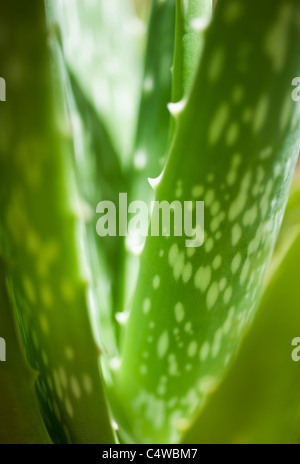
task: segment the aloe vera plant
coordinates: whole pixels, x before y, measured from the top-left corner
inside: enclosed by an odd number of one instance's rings
[[[0,337],[5,337],[8,361],[0,364],[0,418],[9,416],[9,427],[0,428],[0,442],[69,443],[149,443],[270,442],[296,443],[298,439],[299,402],[296,390],[300,371],[291,359],[291,344],[298,321],[297,271],[299,256],[299,187],[297,180],[286,209],[300,143],[300,110],[292,98],[291,80],[300,75],[300,6],[298,0],[275,0],[271,2],[222,0],[213,5],[210,0],[153,0],[147,38],[142,36],[145,25],[129,0],[65,1],[1,2],[0,31],[1,73],[6,79],[6,101],[0,102],[0,220],[1,292]],[[168,234],[136,238],[97,236],[98,203],[103,200],[117,205],[120,193],[126,192],[129,200],[140,200],[150,207],[151,201],[188,203],[195,209],[196,202],[205,201],[205,230],[195,230],[199,242],[186,247],[186,237]],[[226,427],[218,427],[226,417],[231,417]],[[17,390],[11,395],[9,384]]]

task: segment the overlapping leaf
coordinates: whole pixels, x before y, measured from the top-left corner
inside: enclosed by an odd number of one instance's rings
[[[212,12],[212,0],[191,0],[186,2],[183,0],[177,0],[176,25],[176,33],[175,54],[174,65],[173,88],[173,101],[177,102],[187,95],[193,83],[203,49],[204,43],[204,32],[210,20]]]
[[[20,401],[19,412],[8,418],[8,430],[0,429],[1,441],[10,441],[12,428],[16,426],[23,441],[47,442],[32,393],[34,379],[42,413],[51,436],[56,443],[113,443],[114,439],[99,363],[105,370],[105,379],[123,440],[138,443],[177,443],[184,438],[185,442],[297,442],[298,405],[297,386],[299,369],[291,361],[291,343],[297,323],[296,298],[297,258],[300,252],[298,230],[290,232],[289,212],[282,232],[284,247],[279,246],[271,269],[269,264],[281,224],[299,146],[299,110],[291,99],[290,82],[300,71],[300,6],[297,0],[273,0],[272,4],[255,0],[224,0],[219,3],[205,42],[201,33],[211,12],[211,1],[178,0],[173,89],[173,102],[182,101],[169,107],[175,118],[173,132],[166,106],[171,94],[171,66],[174,43],[175,1],[154,1],[149,35],[134,159],[130,177],[125,181],[123,168],[128,166],[132,146],[139,74],[136,44],[129,30],[140,31],[142,24],[129,13],[127,2],[116,0],[47,2],[49,33],[47,37],[42,2],[32,0],[29,5],[13,0],[1,9],[6,32],[0,38],[2,69],[9,84],[9,100],[0,106],[0,253],[5,262],[5,273],[23,344],[30,369],[25,369],[5,312],[7,299],[1,286],[0,336],[5,335],[17,364],[0,365],[1,393],[14,408],[13,393]],[[122,239],[95,240],[95,205],[102,199],[117,202],[119,191],[129,191],[131,198],[149,202],[153,195],[146,177],[156,177],[164,168],[170,131],[172,143],[166,168],[155,193],[157,200],[180,201],[205,201],[205,241],[201,248],[186,248],[185,237],[149,237],[142,257],[138,286],[134,277],[139,258],[127,262]],[[107,367],[110,357],[120,354],[113,312],[124,310],[134,289],[135,295],[119,358],[115,360],[113,378]],[[268,267],[270,281],[252,327]],[[47,38],[52,47],[52,71],[46,43]],[[28,414],[29,430],[24,434],[24,413]],[[224,417],[228,418],[226,427],[215,429]],[[289,208],[293,209],[299,197],[296,191]],[[15,381],[18,366],[23,382]],[[250,331],[238,353],[239,346],[250,326]],[[259,350],[262,355],[258,361],[254,354]],[[35,437],[32,427],[40,428]]]
[[[211,398],[196,424],[185,438],[185,443],[280,444],[294,444],[299,442],[299,420],[300,416],[298,387],[300,380],[299,365],[292,360],[292,351],[296,348],[292,344],[293,339],[299,336],[299,308],[298,275],[300,252],[299,234],[277,271],[265,294],[254,322],[228,375],[223,382],[218,392]]]
[[[54,442],[87,443],[113,443],[114,439],[99,369],[100,353],[93,336],[88,315],[87,294],[89,287],[89,277],[84,244],[84,221],[74,168],[74,158],[70,127],[65,116],[57,106],[59,125],[54,124],[53,92],[51,87],[50,54],[46,46],[47,40],[43,2],[34,0],[27,4],[15,0],[2,6],[1,19],[7,24],[6,33],[1,43],[2,68],[9,85],[9,99],[0,109],[1,128],[0,157],[1,253],[5,261],[10,293],[16,312],[23,346],[31,367],[38,372],[37,390],[47,427]],[[55,89],[58,101],[62,96],[59,84]]]
[[[26,363],[20,348],[19,341],[16,333],[12,310],[9,301],[5,284],[3,263],[0,263],[0,336],[5,340],[6,348],[6,362],[1,358],[0,369],[0,415],[1,419],[0,424],[0,440],[1,444],[49,444],[50,440],[43,423],[34,389],[35,376],[33,372]]]
[[[135,128],[138,93],[141,71],[139,67],[140,61],[139,39],[145,32],[145,24],[134,16],[131,3],[127,0],[101,0],[90,2],[86,0],[65,1],[47,1],[49,16],[53,22],[58,24],[61,31],[62,41],[67,62],[89,101],[100,114],[108,129],[116,149],[124,164],[128,164],[132,149]]]
[[[294,76],[299,74],[299,2],[276,0],[271,6],[256,0],[225,0],[218,4],[207,38],[197,78],[186,107],[179,112],[177,133],[165,172],[157,191],[156,200],[205,201],[205,242],[203,247],[192,250],[185,247],[185,237],[149,237],[142,259],[139,280],[126,334],[120,368],[115,375],[120,389],[120,400],[129,419],[129,427],[136,440],[148,443],[175,443],[193,421],[205,403],[207,396],[216,389],[254,316],[261,295],[263,283],[282,220],[299,147],[299,112],[292,100],[289,84]],[[253,69],[261,70],[254,75]]]

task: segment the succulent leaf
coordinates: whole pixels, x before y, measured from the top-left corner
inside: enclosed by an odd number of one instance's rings
[[[50,55],[47,45],[46,21],[43,3],[38,0],[33,0],[28,4],[14,0],[1,6],[1,19],[7,24],[5,36],[1,43],[3,70],[10,85],[9,99],[0,109],[1,127],[5,130],[0,145],[0,190],[1,222],[0,248],[7,270],[6,274],[26,357],[32,368],[38,372],[37,390],[48,429],[54,442],[83,443],[113,443],[114,439],[100,372],[100,352],[92,334],[88,302],[89,278],[84,250],[84,218],[80,206],[80,193],[76,182],[73,148],[69,130],[64,113],[58,114],[59,108],[53,104],[55,96],[59,101],[60,87],[52,88],[52,73],[49,65]],[[59,126],[55,122],[55,116],[59,117]]]
[[[184,440],[185,443],[247,443],[290,444],[299,442],[299,397],[298,390],[300,379],[299,365],[292,360],[292,340],[300,334],[296,331],[300,323],[297,305],[298,297],[298,273],[300,254],[300,236],[298,227],[298,236],[274,276],[265,293],[256,317],[249,333],[245,338],[238,356],[218,391],[213,395],[193,428],[189,431]],[[216,424],[222,424],[226,417],[226,427],[216,427]]]
[[[176,19],[176,31],[175,52],[174,63],[173,86],[173,102],[178,102],[188,94],[193,83],[203,49],[204,43],[204,34],[205,30],[208,26],[212,13],[212,0],[177,0]]]
[[[256,0],[226,0],[218,3],[212,23],[207,33],[205,46],[195,83],[186,105],[178,114],[176,136],[162,180],[156,191],[157,201],[205,200],[205,244],[194,251],[185,247],[185,237],[149,237],[141,260],[141,268],[136,292],[127,328],[120,367],[115,376],[120,389],[120,396],[136,440],[148,443],[175,443],[198,415],[207,398],[218,386],[247,329],[251,324],[262,293],[262,286],[282,221],[299,147],[299,113],[291,98],[289,83],[295,75],[299,75],[299,33],[300,9],[299,2],[277,0],[267,5]],[[253,69],[261,70],[255,76]]]
[[[175,0],[169,0],[165,2],[153,0],[145,59],[145,66],[143,79],[134,153],[132,163],[132,171],[129,175],[129,197],[132,202],[137,200],[146,202],[149,206],[154,197],[153,190],[147,178],[156,178],[160,175],[165,163],[168,150],[170,126],[171,119],[167,106],[171,98],[172,88],[172,67],[174,51],[175,29],[175,10],[176,4]],[[124,272],[124,310],[128,307],[135,289],[139,265],[139,255],[144,243],[144,237],[138,237],[127,242],[127,254]]]
[[[300,250],[299,182],[296,178],[289,198],[289,193],[300,144],[300,108],[292,98],[291,84],[300,73],[300,0],[242,0],[152,0],[152,7],[143,76],[141,81],[145,25],[134,13],[132,0],[33,0],[29,2],[1,2],[0,33],[1,80],[0,131],[0,349],[6,341],[7,361],[0,360],[0,443],[137,443],[298,443],[299,405],[298,397],[299,369],[291,357],[299,323],[297,285]],[[127,192],[129,201],[143,200],[153,212],[148,237],[97,237],[99,201],[113,202],[120,223],[118,203],[121,192]],[[171,236],[162,224],[159,236],[150,235],[165,214],[171,214]],[[204,201],[205,209],[204,231],[197,215]],[[159,217],[151,202],[154,198],[164,210]],[[181,212],[182,235],[174,218]],[[190,236],[192,212],[195,236]]]
[[[172,81],[172,74],[171,69],[173,61],[175,33],[175,8],[176,4],[175,0],[170,0],[166,2],[162,2],[159,0],[154,0],[149,28],[148,42],[145,60],[145,67],[136,141],[136,150],[134,163],[137,170],[140,170],[144,181],[149,177],[155,178],[159,176],[164,166],[168,149],[168,136],[170,120],[170,116],[167,107],[171,97]]]
[[[1,336],[5,341],[7,354],[6,361],[0,363],[0,415],[1,419],[0,424],[0,440],[1,444],[48,444],[51,442],[43,423],[34,389],[34,385],[36,377],[35,373],[31,370],[25,360],[20,347],[19,339],[17,334],[11,306],[7,293],[5,282],[3,263],[0,262],[0,332]]]
[[[115,357],[119,327],[116,321],[116,314],[123,308],[122,291],[122,270],[125,257],[124,237],[97,237],[97,220],[96,209],[90,205],[97,205],[101,201],[109,201],[118,206],[119,199],[118,192],[127,191],[127,183],[117,156],[105,127],[92,106],[86,98],[73,74],[69,71],[66,80],[70,83],[68,95],[69,107],[73,129],[74,150],[76,155],[76,172],[83,205],[87,205],[87,219],[85,223],[86,233],[86,250],[91,268],[90,276],[93,281],[94,309],[94,329],[99,328],[99,342],[110,355]],[[105,293],[106,298],[102,298]]]
[[[67,62],[89,101],[95,107],[108,129],[116,149],[121,158],[123,164],[128,165],[133,147],[139,84],[141,74],[138,38],[145,33],[145,26],[143,22],[136,18],[132,10],[131,2],[127,0],[98,0],[94,2],[79,0],[72,1],[71,5],[69,1],[46,0],[48,19],[53,26],[58,25],[61,32],[61,38]]]

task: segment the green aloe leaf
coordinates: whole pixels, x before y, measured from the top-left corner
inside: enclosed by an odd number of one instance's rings
[[[211,398],[194,427],[185,438],[185,443],[247,443],[290,444],[299,442],[299,421],[300,417],[299,398],[299,390],[300,374],[299,365],[292,360],[292,340],[299,336],[300,319],[297,302],[299,294],[298,287],[298,274],[300,254],[300,237],[298,228],[298,236],[274,276],[266,291],[250,332],[244,341],[238,356],[219,390]],[[224,424],[224,419],[226,426],[216,426],[216,424]]]
[[[9,99],[0,109],[0,118],[3,135],[0,142],[0,206],[1,210],[0,235],[0,249],[5,263],[9,292],[16,314],[21,337],[26,356],[32,368],[38,373],[37,392],[47,427],[54,442],[59,443],[113,443],[114,439],[100,372],[100,351],[94,339],[89,318],[88,292],[90,288],[89,267],[85,260],[84,224],[85,218],[80,206],[80,193],[76,182],[73,147],[70,138],[70,131],[65,116],[54,103],[54,90],[51,84],[50,53],[47,49],[47,39],[45,15],[43,3],[38,0],[33,0],[28,4],[14,0],[1,6],[1,19],[7,24],[6,33],[1,42],[2,69],[9,83]],[[60,88],[55,86],[56,98],[60,96]],[[59,124],[53,123],[57,116]]]
[[[300,184],[299,173],[297,169],[291,189],[289,198],[283,222],[272,259],[267,275],[265,285],[265,289],[267,289],[268,285],[272,283],[272,278],[282,263],[294,242],[297,235],[300,224]]]
[[[212,14],[212,0],[176,0],[177,4],[176,17],[176,38],[174,64],[173,89],[173,101],[178,102],[188,93],[193,83],[203,49],[204,45],[204,33]]]
[[[98,116],[93,107],[86,98],[73,74],[69,71],[65,77],[69,87],[69,104],[73,129],[74,148],[76,155],[76,169],[81,198],[88,211],[87,219],[85,223],[87,252],[91,268],[91,276],[93,280],[93,294],[95,295],[94,314],[95,328],[100,327],[99,339],[110,355],[115,357],[117,346],[117,338],[119,327],[116,321],[115,316],[123,306],[122,295],[122,270],[125,253],[124,241],[123,237],[98,237],[95,225],[97,221],[96,209],[91,205],[96,205],[101,201],[110,201],[118,205],[118,192],[127,190],[125,177],[107,131]],[[104,299],[104,294],[108,296]]]
[[[147,179],[158,177],[164,167],[168,150],[170,124],[171,120],[167,106],[171,98],[172,88],[172,66],[174,51],[175,29],[175,0],[164,2],[153,0],[145,58],[145,62],[135,142],[135,149],[133,153],[132,168],[129,178],[129,198],[133,201],[144,201],[149,205],[154,196],[153,191]],[[139,236],[127,241],[127,254],[124,272],[124,304],[123,308],[127,309],[135,290],[137,273],[139,268],[139,255],[144,243],[144,238]]]
[[[164,2],[158,0],[154,0],[149,28],[148,42],[145,60],[145,65],[142,94],[139,113],[136,141],[136,150],[134,162],[137,170],[141,172],[143,180],[148,177],[155,177],[159,176],[164,166],[168,149],[168,136],[170,120],[170,115],[168,111],[167,106],[171,98],[172,80],[171,68],[173,63],[175,32],[175,20],[176,0],[171,0]]]
[[[0,426],[0,440],[1,444],[48,444],[51,442],[43,423],[39,409],[34,387],[36,376],[26,363],[18,339],[5,284],[3,264],[0,261],[0,335],[5,341],[7,354],[6,361],[0,363],[0,415],[1,419]]]
[[[197,249],[185,248],[185,237],[149,237],[141,261],[139,280],[128,323],[119,367],[115,373],[121,403],[128,419],[126,425],[137,441],[148,443],[175,443],[197,417],[207,398],[218,386],[247,329],[252,321],[261,296],[263,283],[281,225],[299,147],[299,114],[292,100],[289,84],[294,76],[299,75],[299,35],[300,5],[296,0],[262,3],[257,0],[226,0],[218,3],[212,23],[208,30],[205,46],[196,80],[185,107],[178,108],[176,136],[164,174],[156,191],[157,201],[205,200],[205,245]]]
[[[145,24],[136,18],[132,9],[131,1],[125,0],[100,0],[93,2],[74,0],[71,5],[69,1],[65,0],[61,1],[47,1],[48,18],[53,27],[59,26],[66,59],[70,68],[90,102],[101,116],[110,134],[116,149],[124,164],[128,164],[133,146],[134,134],[136,119],[136,110],[141,70],[139,66],[140,61],[139,38],[145,31]]]
[[[185,104],[187,95],[188,95],[194,82],[203,50],[204,44],[205,32],[211,19],[212,13],[212,4],[211,0],[191,0],[187,1],[181,0],[176,0],[176,34],[173,73],[172,92],[172,102],[169,106],[170,111],[176,113]],[[172,143],[177,126],[176,122],[173,118],[171,125],[170,136],[170,142]]]
[[[300,6],[298,0],[274,0],[270,3],[256,0],[222,0],[153,0],[138,120],[136,125],[144,24],[134,16],[129,0],[73,0],[19,2],[1,3],[0,34],[1,73],[7,81],[7,100],[0,105],[0,336],[7,341],[7,362],[0,362],[0,443],[50,443],[85,443],[113,444],[116,440],[110,407],[120,428],[120,441],[126,443],[266,443],[298,443],[299,403],[297,397],[299,371],[291,356],[298,325],[296,283],[300,247],[299,216],[299,186],[296,182],[286,206],[300,141],[300,111],[291,99],[291,82],[300,72]],[[97,205],[102,199],[118,204],[118,192],[128,192],[131,200],[178,202],[183,211],[191,200],[195,219],[195,201],[205,201],[205,232],[196,228],[197,247],[187,248],[187,237],[148,237],[146,244],[115,237],[97,238]],[[211,24],[212,3],[217,7]]]

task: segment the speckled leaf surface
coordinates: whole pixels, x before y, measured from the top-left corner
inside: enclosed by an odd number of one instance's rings
[[[0,399],[0,440],[1,444],[49,444],[51,441],[43,423],[34,389],[34,385],[36,376],[26,363],[19,343],[12,311],[8,297],[5,282],[3,264],[0,262],[0,325],[1,337],[5,340],[8,351],[5,362],[0,362]]]
[[[1,5],[1,19],[6,25],[1,36],[1,64],[9,85],[9,100],[0,109],[1,132],[0,147],[0,204],[1,212],[0,249],[5,263],[10,296],[15,309],[21,337],[27,360],[38,374],[37,389],[46,424],[53,440],[59,443],[114,443],[111,427],[99,369],[100,353],[93,337],[88,316],[87,295],[89,284],[82,242],[82,219],[78,211],[79,196],[73,166],[73,149],[69,132],[62,117],[60,127],[54,124],[51,79],[43,3],[37,0],[25,4],[16,0]]]
[[[299,395],[300,372],[298,363],[293,362],[291,355],[294,348],[291,343],[294,338],[298,336],[298,328],[300,323],[298,305],[298,283],[300,251],[300,238],[299,234],[267,289],[250,332],[245,339],[238,356],[218,392],[211,398],[196,424],[184,439],[185,443],[192,443],[267,444],[292,444],[299,443],[299,422],[300,416]],[[215,426],[224,422],[227,426]]]
[[[6,78],[8,99],[0,104],[0,258],[0,337],[7,339],[7,363],[0,363],[0,442],[49,443],[43,420],[54,443],[112,443],[117,439],[112,428],[119,428],[120,443],[219,443],[298,442],[299,404],[298,400],[299,368],[291,359],[291,340],[297,336],[297,261],[299,257],[299,187],[292,193],[281,232],[277,241],[300,144],[300,113],[291,96],[291,80],[300,73],[300,0],[275,0],[271,2],[226,0],[218,1],[211,24],[207,27],[212,11],[211,0],[154,0],[145,57],[140,106],[138,98],[145,25],[133,15],[129,0],[19,1],[1,2],[0,29],[0,73]],[[145,245],[119,237],[97,238],[97,203],[102,200],[118,202],[118,193],[126,191],[132,200],[158,201],[205,201],[205,224],[204,245],[198,248],[186,248],[186,237],[148,237]],[[12,322],[15,317],[26,362],[22,357]],[[134,120],[139,108],[138,124]]]
[[[196,81],[186,105],[177,115],[176,136],[164,174],[156,192],[156,200],[205,200],[205,242],[203,247],[193,250],[185,247],[185,238],[149,237],[142,258],[138,285],[126,333],[120,367],[115,374],[129,422],[129,427],[137,440],[147,443],[175,443],[191,424],[203,406],[208,395],[216,389],[254,316],[261,295],[263,283],[282,220],[299,147],[299,114],[291,98],[290,83],[299,72],[299,34],[300,6],[298,2],[277,0],[271,4],[252,0],[225,0],[218,3],[212,24],[207,33],[207,39]]]

